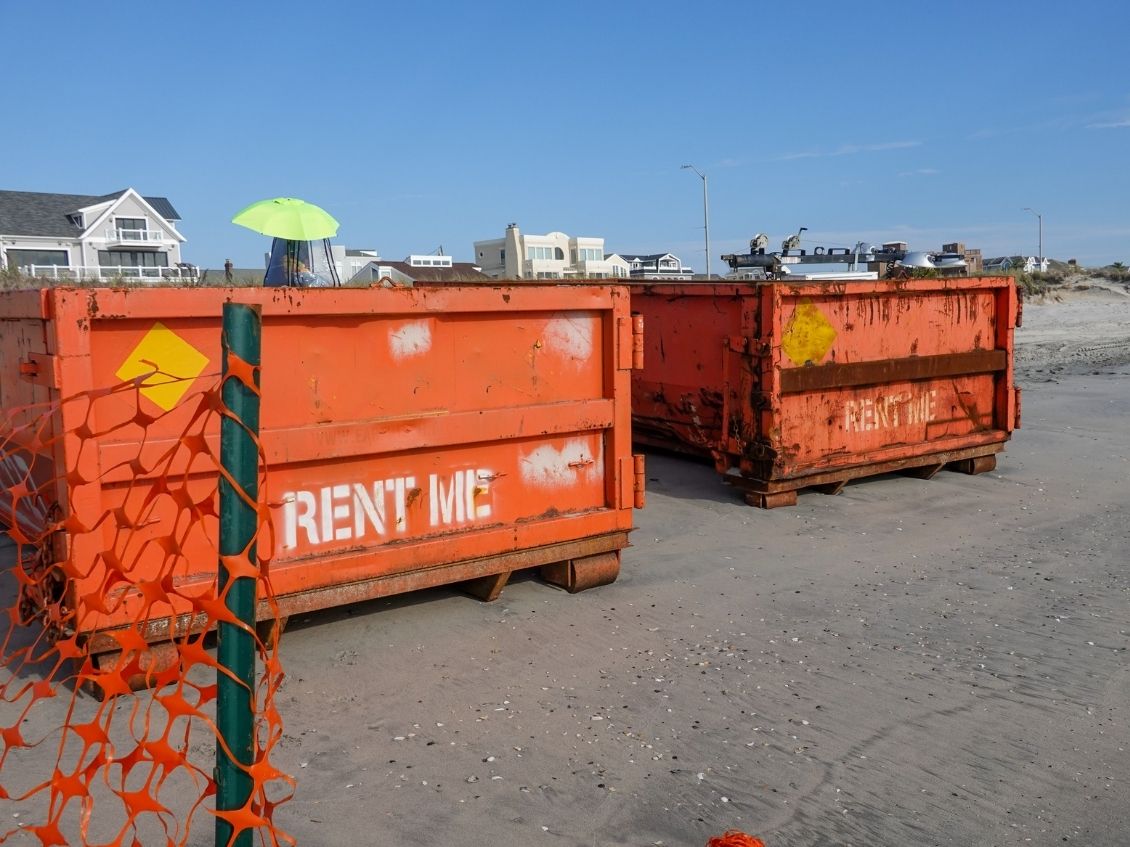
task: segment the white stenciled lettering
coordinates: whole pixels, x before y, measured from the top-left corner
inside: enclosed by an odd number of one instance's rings
[[[490,516],[490,481],[496,478],[496,474],[480,468],[463,471],[455,471],[446,477],[436,472],[428,476],[428,516],[431,520],[433,528],[468,523]]]
[[[494,479],[495,475],[489,471],[483,470],[477,470],[474,475],[471,503],[475,503],[473,512],[476,518],[485,518],[490,517],[492,512],[491,505],[488,498],[490,481]],[[470,505],[467,512],[471,513]]]
[[[843,423],[846,432],[866,432],[891,429],[904,425],[920,425],[932,422],[936,419],[936,403],[937,389],[930,389],[916,394],[908,391],[845,401]]]
[[[450,475],[430,474],[429,479],[429,515],[432,528],[464,524],[492,516],[492,510],[489,498],[491,481],[497,477],[494,473],[484,469],[457,470]]]
[[[385,516],[385,489],[383,481],[374,481],[372,485],[372,496],[365,485],[358,483],[353,484],[354,526],[354,537],[363,538],[369,525],[377,535],[384,535],[386,531]]]
[[[415,476],[401,476],[367,482],[338,483],[307,490],[285,492],[282,497],[282,547],[283,551],[323,545],[332,542],[360,541],[373,536],[378,540],[410,532],[410,508],[424,493],[417,486]],[[491,516],[490,484],[498,475],[483,469],[460,469],[447,474],[429,474],[426,509],[432,529],[450,526],[464,526]]]
[[[317,509],[314,493],[309,491],[286,492],[283,496],[284,533],[284,545],[288,548],[293,548],[297,546],[298,528],[305,530],[307,544],[319,544],[319,539],[315,516]]]

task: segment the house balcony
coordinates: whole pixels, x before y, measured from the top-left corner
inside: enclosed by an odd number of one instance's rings
[[[137,229],[122,229],[110,227],[103,231],[107,246],[120,245],[127,245],[135,247],[156,246],[170,243],[174,240],[161,230]]]
[[[530,279],[543,278],[560,278],[576,271],[566,265],[565,260],[555,259],[526,259],[523,264],[522,269],[524,278]]]
[[[30,265],[19,268],[20,273],[26,276],[64,282],[114,282],[120,280],[134,280],[156,282],[173,280],[189,282],[196,282],[199,278],[199,270],[194,264],[175,267],[153,266],[79,266],[71,267],[52,265]]]

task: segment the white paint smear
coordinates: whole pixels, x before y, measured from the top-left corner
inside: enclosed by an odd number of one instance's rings
[[[427,353],[431,348],[432,343],[430,321],[425,319],[403,324],[389,333],[389,345],[391,354],[398,360]]]
[[[545,488],[561,488],[574,486],[583,480],[589,482],[601,478],[603,473],[602,449],[595,455],[586,441],[579,439],[569,440],[560,450],[548,444],[539,447],[521,458],[520,466],[523,480],[530,485]]]
[[[544,333],[544,340],[547,347],[564,356],[582,362],[589,361],[593,351],[593,320],[588,317],[558,317],[548,321]]]

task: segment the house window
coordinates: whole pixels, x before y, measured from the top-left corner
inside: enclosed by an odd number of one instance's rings
[[[579,253],[580,259],[582,262],[589,261],[601,261],[603,258],[603,254],[601,250],[597,248],[580,248]]]
[[[531,246],[527,248],[527,260],[551,260],[555,259],[560,260],[564,260],[564,254],[561,248]]]
[[[116,234],[118,239],[124,241],[143,241],[147,240],[148,233],[146,220],[142,218],[116,218],[115,222]]]
[[[168,267],[168,254],[163,252],[141,251],[98,250],[99,265],[103,267]]]
[[[52,266],[69,267],[69,255],[67,250],[33,250],[7,249],[8,266],[13,269],[32,265],[39,266]]]

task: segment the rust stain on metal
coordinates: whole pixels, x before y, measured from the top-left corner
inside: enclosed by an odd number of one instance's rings
[[[648,327],[647,348],[656,352],[633,378],[633,416],[639,442],[690,452],[709,450],[720,470],[733,471],[763,482],[827,472],[1005,443],[1015,425],[1016,393],[1011,383],[1016,300],[1011,281],[1000,278],[851,281],[633,287],[633,310],[643,314]],[[808,352],[804,336],[797,336],[788,355],[783,349],[783,331],[802,326],[817,313],[828,323],[829,350]],[[721,408],[706,408],[706,397],[721,399]]]
[[[632,527],[632,496],[625,503],[611,483],[623,463],[631,464],[630,371],[622,368],[635,357],[635,338],[602,330],[632,321],[624,290],[608,285],[551,286],[524,282],[504,289],[461,287],[413,291],[346,289],[318,291],[266,289],[43,290],[27,320],[7,321],[0,343],[0,391],[6,404],[29,405],[44,398],[90,396],[90,404],[62,403],[59,419],[31,445],[58,479],[51,496],[67,531],[67,557],[91,571],[89,580],[67,579],[58,598],[41,598],[43,610],[60,603],[79,610],[75,634],[96,653],[115,649],[98,635],[131,623],[139,598],[127,590],[109,604],[99,588],[112,568],[128,567],[140,584],[164,579],[170,556],[177,558],[176,580],[206,584],[215,578],[215,516],[191,522],[172,546],[138,542],[130,533],[105,533],[106,520],[149,533],[178,523],[180,503],[207,504],[214,495],[217,471],[209,461],[218,435],[219,420],[186,435],[183,411],[207,399],[208,380],[197,379],[171,414],[137,416],[135,394],[105,389],[119,383],[113,372],[157,320],[201,350],[218,348],[222,304],[233,298],[260,306],[263,313],[262,447],[270,477],[273,542],[270,576],[281,606],[299,611],[620,550]],[[19,378],[21,362],[40,349],[61,350],[58,387],[40,386]],[[175,603],[146,625],[148,636],[159,641],[195,625]],[[177,480],[183,497],[170,497],[155,469],[164,455],[173,456],[164,477]],[[25,309],[19,292],[0,292],[0,309]],[[568,332],[544,336],[547,315],[568,322]],[[513,350],[537,351],[536,370],[513,356]],[[379,385],[363,378],[358,365],[383,375]],[[27,350],[29,325],[44,343]],[[111,433],[92,422],[125,421]],[[34,368],[42,378],[51,362],[41,357]],[[83,368],[66,366],[81,357]]]

